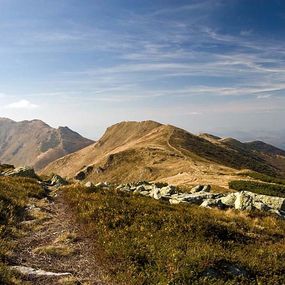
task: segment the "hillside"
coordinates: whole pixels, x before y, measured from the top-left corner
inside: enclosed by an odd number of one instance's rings
[[[25,121],[17,122],[4,118],[0,118],[0,163],[14,164],[16,166],[27,165],[32,166],[37,170],[41,169],[46,166],[50,162],[68,154],[83,148],[94,142],[85,138],[84,138],[75,132],[66,127],[60,127],[56,130],[45,123],[39,120]]]
[[[72,179],[80,170],[84,173],[82,177],[89,180],[96,181],[127,182],[141,180],[163,181],[174,184],[210,183],[218,186],[227,187],[229,181],[234,179],[239,170],[248,169],[273,175],[281,174],[283,170],[264,158],[261,153],[239,145],[231,145],[214,136],[197,136],[171,125],[165,125],[150,121],[142,122],[122,122],[108,128],[102,138],[97,142],[79,151],[57,160],[50,164],[44,169],[43,173],[48,174],[54,172]],[[275,155],[269,157],[274,161]]]

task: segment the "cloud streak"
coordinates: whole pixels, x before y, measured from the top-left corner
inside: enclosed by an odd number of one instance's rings
[[[39,106],[30,102],[30,101],[23,99],[21,100],[20,100],[16,102],[11,103],[6,105],[5,108],[10,109],[24,109],[29,110],[38,108]]]

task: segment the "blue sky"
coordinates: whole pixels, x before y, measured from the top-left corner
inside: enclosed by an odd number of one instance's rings
[[[285,1],[271,0],[203,0],[199,1],[135,0],[0,0],[0,116],[18,120],[39,118],[54,126],[66,125],[91,138],[98,138],[109,125],[124,120],[143,120],[150,119],[179,126],[195,133],[203,131],[220,134],[250,132],[284,132],[285,112]]]

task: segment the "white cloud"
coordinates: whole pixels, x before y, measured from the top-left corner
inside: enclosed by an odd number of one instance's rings
[[[14,102],[5,106],[5,108],[14,109],[34,109],[40,106],[37,106],[39,105],[34,104],[27,100],[23,99],[21,100],[20,100],[16,102]]]

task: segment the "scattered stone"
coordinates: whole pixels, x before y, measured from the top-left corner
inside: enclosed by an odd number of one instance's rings
[[[92,182],[88,181],[89,182],[86,182],[84,186],[88,188],[94,188],[95,186]]]
[[[39,277],[44,276],[49,277],[53,277],[68,276],[72,275],[71,273],[67,272],[58,273],[54,272],[49,272],[44,270],[32,268],[33,267],[19,266],[10,266],[11,269],[16,271],[23,275],[31,277]]]

